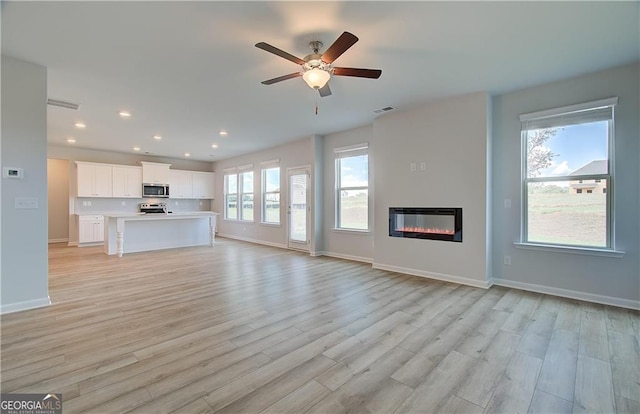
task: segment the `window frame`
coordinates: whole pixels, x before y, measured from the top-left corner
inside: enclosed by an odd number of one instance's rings
[[[281,193],[282,185],[282,179],[281,168],[278,163],[263,163],[261,169],[261,224],[264,224],[277,226],[281,225],[282,199]],[[272,194],[278,194],[278,222],[271,221],[267,221],[266,206],[267,206],[266,197]],[[277,191],[266,191],[267,185],[266,175],[268,170],[272,170],[277,168],[278,172],[278,177],[279,185]]]
[[[335,217],[334,230],[352,232],[368,233],[372,229],[370,224],[371,218],[370,210],[371,206],[371,195],[369,190],[370,186],[370,160],[368,147],[368,143],[363,143],[344,147],[334,148],[335,162],[335,201],[334,205],[335,211]],[[341,191],[352,191],[355,190],[367,190],[367,225],[366,229],[361,229],[342,226],[341,219]],[[367,158],[367,186],[357,186],[343,187],[341,181],[341,159],[363,156],[364,154]]]
[[[614,150],[615,134],[615,107],[619,98],[615,97],[596,101],[520,115],[521,129],[521,220],[520,245],[535,245],[544,247],[577,250],[604,251],[615,251],[614,214],[613,198],[614,186],[614,170],[615,154]],[[527,122],[546,119],[560,118],[569,114],[596,110],[605,107],[611,107],[611,116],[608,120],[607,155],[607,173],[601,174],[567,175],[559,176],[531,177],[527,176],[528,169],[527,130],[531,130],[526,127]],[[606,197],[606,246],[596,246],[534,241],[529,241],[528,222],[528,184],[538,182],[550,182],[596,180],[604,180],[607,184],[607,189],[604,193]],[[573,125],[589,123],[585,121]]]
[[[253,170],[253,165],[244,166],[238,167],[238,209],[239,207],[238,216],[238,220],[246,222],[255,222],[255,216],[255,174]],[[244,217],[244,195],[252,194],[252,204],[253,216],[250,220]],[[244,187],[244,183],[243,174],[249,174],[249,172],[252,176],[253,188],[249,189],[252,191],[245,191]]]
[[[224,220],[236,221],[239,219],[238,202],[238,174],[236,168],[228,170],[225,170],[223,178],[224,182]],[[230,218],[228,214],[228,195],[236,195],[236,218]],[[234,177],[236,184],[236,193],[229,193],[228,185],[229,183],[229,177]]]

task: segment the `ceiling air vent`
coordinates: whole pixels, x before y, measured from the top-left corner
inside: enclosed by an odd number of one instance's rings
[[[79,104],[77,104],[65,101],[53,99],[48,99],[47,102],[48,105],[56,106],[60,107],[74,110],[78,110],[79,106]]]
[[[372,111],[375,113],[381,113],[391,111],[395,109],[394,107],[389,106],[384,108]]]

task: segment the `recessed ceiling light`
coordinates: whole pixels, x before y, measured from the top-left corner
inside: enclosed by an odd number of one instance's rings
[[[159,135],[155,135],[152,137],[156,140],[161,140],[162,138],[163,137]]]
[[[192,155],[189,153],[184,153],[185,158],[186,157],[190,157]]]
[[[138,146],[134,146],[133,149],[135,151],[139,151],[142,149]]]
[[[119,114],[121,117],[126,118],[127,118],[131,117],[131,113],[127,111],[120,111]]]
[[[86,127],[86,124],[85,124],[81,122],[78,122],[74,124],[76,128],[81,128],[81,129]]]
[[[212,144],[211,146],[213,149],[217,149],[218,147],[218,145],[216,144]]]
[[[66,141],[66,142],[71,143],[76,143],[76,140],[72,138],[68,138]]]
[[[219,133],[220,136],[227,136],[228,134],[228,132],[223,130],[222,129]]]

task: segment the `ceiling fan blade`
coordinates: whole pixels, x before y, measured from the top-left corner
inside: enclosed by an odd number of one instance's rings
[[[260,42],[256,44],[255,43],[255,47],[266,51],[274,54],[288,60],[300,65],[304,64],[305,61],[280,49],[277,48],[264,42]]]
[[[356,36],[348,32],[343,32],[343,34],[323,53],[322,58],[323,61],[329,64],[333,62],[354,44],[359,40]]]
[[[285,75],[271,79],[260,82],[265,85],[269,85],[286,80],[291,79],[302,76],[302,73],[298,72],[297,72]]]
[[[326,83],[322,88],[318,89],[319,93],[321,97],[325,97],[331,95],[332,93],[328,83]]]
[[[350,68],[338,67],[333,68],[333,74],[337,76],[346,76],[368,78],[377,79],[382,75],[382,70],[374,69]]]

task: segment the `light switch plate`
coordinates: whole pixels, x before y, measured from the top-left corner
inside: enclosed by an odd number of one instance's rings
[[[38,207],[38,199],[34,197],[16,197],[15,200],[15,208],[18,209],[37,209]]]

